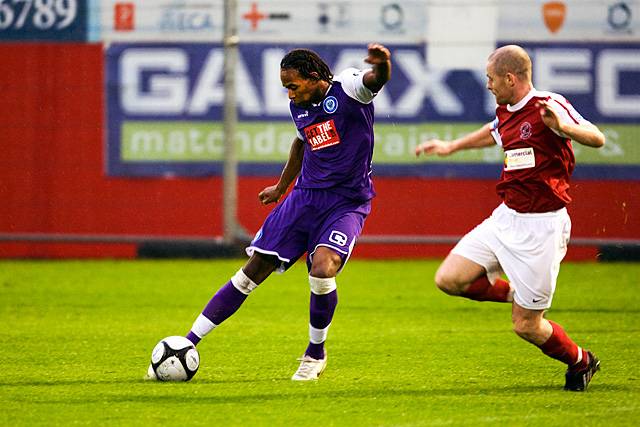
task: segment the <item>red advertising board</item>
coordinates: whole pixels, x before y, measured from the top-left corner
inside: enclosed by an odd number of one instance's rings
[[[0,44],[0,73],[3,77],[0,103],[0,233],[55,233],[164,236],[181,235],[210,237],[222,234],[222,178],[112,178],[105,175],[104,131],[103,54],[102,45],[72,44]],[[374,201],[373,212],[364,228],[364,235],[461,235],[489,214],[497,203],[493,180],[431,179],[416,177],[379,177],[375,179],[378,196]],[[579,180],[574,183],[570,208],[573,221],[573,237],[610,238],[640,238],[640,222],[637,217],[640,210],[640,182]],[[0,242],[0,257],[134,257],[136,252],[133,244],[82,244],[14,243]],[[242,177],[239,182],[239,221],[248,232],[256,232],[270,208],[259,205],[256,194],[264,187],[274,182],[275,177]],[[451,246],[366,244],[356,248],[355,257],[403,257],[444,256]],[[596,249],[571,247],[569,257],[594,258]]]

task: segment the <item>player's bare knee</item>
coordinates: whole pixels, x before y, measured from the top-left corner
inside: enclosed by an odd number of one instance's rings
[[[538,333],[538,322],[528,319],[513,319],[513,331],[519,336],[524,339],[528,341],[534,341]]]
[[[314,262],[310,271],[310,275],[314,277],[321,278],[326,278],[335,277],[337,273],[339,266],[335,266],[335,264],[331,262],[327,262],[317,263]]]
[[[457,282],[454,276],[445,272],[438,270],[435,276],[435,283],[438,288],[444,292],[450,295],[459,295],[460,293],[459,287]]]
[[[319,278],[328,278],[335,277],[341,265],[342,261],[341,257],[336,253],[332,251],[319,251],[314,255],[310,273],[311,276]]]
[[[523,337],[523,335],[526,335],[526,329],[522,324],[515,322],[514,322],[512,326],[513,332],[518,335],[518,336]]]

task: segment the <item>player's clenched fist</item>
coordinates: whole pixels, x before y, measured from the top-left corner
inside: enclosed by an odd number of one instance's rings
[[[372,43],[368,45],[368,54],[367,58],[365,58],[364,62],[371,64],[379,64],[383,62],[389,61],[391,56],[390,52],[384,45],[376,43]]]
[[[434,155],[445,156],[451,154],[453,146],[451,143],[445,141],[434,139],[432,139],[421,143],[415,150],[416,157],[423,153],[426,155]]]
[[[267,187],[260,192],[258,196],[259,199],[262,204],[265,205],[272,203],[277,203],[282,195],[282,193],[278,189],[276,184],[271,186]]]

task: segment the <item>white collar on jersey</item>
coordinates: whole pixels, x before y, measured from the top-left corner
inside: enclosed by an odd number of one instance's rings
[[[327,90],[324,96],[326,98],[328,94],[331,89],[333,84],[330,84],[330,85]],[[315,104],[312,104],[313,107],[316,107],[321,105],[324,100],[319,103]]]
[[[529,100],[535,96],[536,89],[532,88],[525,96],[525,97],[515,104],[513,105],[509,105],[509,103],[506,107],[509,112],[514,112],[519,110],[525,106],[528,102]]]

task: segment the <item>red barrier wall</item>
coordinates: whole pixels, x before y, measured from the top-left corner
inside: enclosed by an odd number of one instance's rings
[[[190,179],[126,179],[105,177],[103,139],[104,130],[103,55],[101,45],[73,44],[0,44],[0,228],[0,233],[18,232],[113,234],[186,235],[214,236],[222,233],[222,191],[220,178]],[[374,202],[374,210],[365,227],[365,234],[427,234],[462,235],[482,219],[497,205],[493,181],[404,178],[376,178],[378,196]],[[570,207],[574,225],[573,237],[609,237],[640,238],[640,226],[638,222],[640,182],[577,181],[571,191],[575,201]],[[135,246],[128,244],[76,244],[0,243],[0,257],[135,257]],[[250,232],[255,232],[270,209],[258,204],[256,194],[265,186],[273,183],[274,178],[241,178],[239,184],[239,216],[241,224]],[[451,245],[360,245],[354,255],[372,257],[409,257],[444,256]],[[594,258],[596,249],[572,247],[568,255],[573,258]]]

